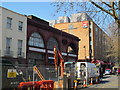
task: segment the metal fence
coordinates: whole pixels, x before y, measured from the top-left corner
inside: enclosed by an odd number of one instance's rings
[[[25,67],[25,65],[19,65],[15,67],[13,65],[7,64],[6,65],[2,65],[2,88],[8,88],[6,89],[11,88],[16,88],[20,82],[24,82],[33,81],[33,80],[35,81],[39,81],[41,80],[38,75],[34,70],[33,72],[33,66],[29,67]],[[42,75],[45,79],[46,80],[52,80],[56,81],[58,80],[58,76],[56,71],[55,70],[53,66],[39,65],[41,66],[37,66],[38,70],[40,71]],[[11,73],[11,77],[10,74],[8,77],[8,75],[10,71],[11,70],[15,70],[15,72],[17,74],[13,75],[14,73]]]

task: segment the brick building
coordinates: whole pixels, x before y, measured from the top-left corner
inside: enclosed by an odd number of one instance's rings
[[[107,50],[107,38],[108,38],[107,34],[98,27],[86,13],[79,13],[75,14],[72,14],[70,18],[65,16],[63,17],[58,18],[58,20],[52,20],[49,22],[51,26],[52,26],[63,31],[71,34],[76,36],[80,38],[82,40],[79,43],[79,47],[78,58],[79,60],[88,59],[95,59],[102,60],[106,61],[108,58],[106,57],[108,53],[106,52]]]
[[[79,38],[77,37],[62,31],[49,26],[49,23],[34,16],[28,16],[27,23],[27,57],[28,63],[30,66],[33,65],[39,65],[43,64],[47,65],[55,63],[53,62],[54,60],[54,53],[53,51],[55,45],[60,51],[61,51],[63,56],[66,62],[67,61],[76,61],[78,58],[78,48],[79,50],[78,46]]]

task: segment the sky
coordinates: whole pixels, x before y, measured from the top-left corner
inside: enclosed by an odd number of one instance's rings
[[[4,0],[4,3],[3,0],[0,0],[1,1],[3,2],[0,3],[0,7],[1,6],[8,9],[21,14],[26,15],[32,15],[37,16],[37,17],[46,21],[52,20],[56,20],[59,18],[57,17],[64,16],[69,16],[70,18],[70,15],[75,13],[77,12],[73,10],[72,12],[68,11],[67,14],[63,14],[65,13],[60,11],[61,12],[57,13],[55,12],[55,8],[52,4],[51,6],[51,3],[56,0],[39,0],[41,2],[38,2],[38,0],[8,0]],[[97,25],[99,26],[103,28],[103,25]],[[104,25],[105,29],[107,26],[108,25]],[[108,22],[107,20],[107,24],[109,24]],[[12,2],[15,1],[17,2]],[[55,17],[54,15],[55,13]],[[34,2],[35,1],[37,2]],[[48,2],[49,1],[51,2]]]
[[[53,2],[2,2],[2,4],[0,4],[0,6],[4,7],[8,9],[24,15],[33,15],[38,17],[47,21],[50,20],[56,20],[59,16],[63,16],[66,15],[62,13],[62,12],[58,14],[55,13],[55,6],[54,8],[53,5],[50,4]],[[55,14],[55,17],[54,15]]]

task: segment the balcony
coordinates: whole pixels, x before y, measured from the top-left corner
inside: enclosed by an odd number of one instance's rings
[[[11,57],[13,57],[13,51],[5,50],[4,51],[4,56]]]
[[[24,58],[25,55],[24,52],[18,52],[17,55],[18,58]]]

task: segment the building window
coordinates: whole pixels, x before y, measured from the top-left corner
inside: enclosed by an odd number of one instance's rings
[[[73,26],[71,25],[68,26],[69,29],[73,29]]]
[[[55,45],[58,49],[58,44],[56,39],[52,37],[52,38],[49,39],[47,46],[48,49],[52,49],[53,51]]]
[[[33,33],[30,37],[29,44],[30,46],[43,47],[44,47],[44,43],[42,37],[41,38],[40,34],[36,33]]]
[[[92,45],[92,41],[90,41],[90,45]]]
[[[92,33],[90,33],[90,37],[92,37]]]
[[[73,43],[70,43],[69,47],[68,45],[68,48],[67,52],[70,53],[75,53],[76,52],[76,48],[74,44]]]
[[[8,38],[7,36],[6,41],[6,52],[5,52],[7,55],[10,54],[11,50],[11,42],[12,38]]]
[[[23,41],[22,40],[18,40],[18,56],[21,56],[22,54],[22,43]]]
[[[18,24],[18,30],[22,31],[23,27],[23,22],[19,21]]]
[[[64,23],[64,20],[60,20],[60,23]]]
[[[96,31],[97,32],[98,32],[98,28],[97,25],[95,29]]]
[[[12,28],[12,18],[8,17],[7,18],[7,28],[10,29]]]

